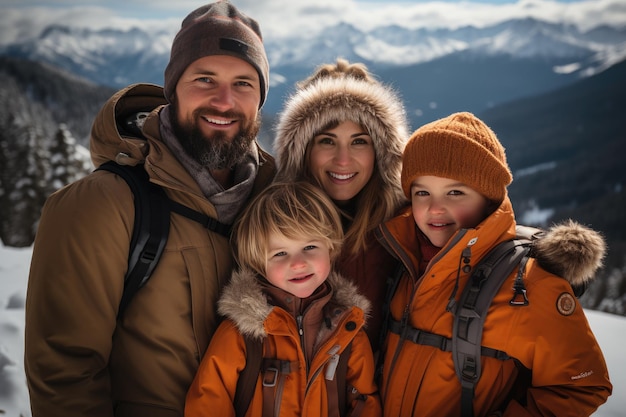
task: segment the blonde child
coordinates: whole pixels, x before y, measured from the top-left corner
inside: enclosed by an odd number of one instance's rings
[[[204,356],[197,374],[188,392],[185,411],[186,416],[235,416],[233,403],[239,376],[247,361],[244,336],[262,341],[264,363],[274,362],[274,367],[261,371],[246,416],[276,415],[301,416],[380,416],[382,412],[374,378],[374,361],[370,344],[363,328],[370,307],[367,299],[356,292],[356,286],[333,271],[333,262],[339,253],[343,236],[339,216],[331,200],[317,187],[305,182],[293,183],[275,183],[261,193],[243,214],[234,231],[236,257],[240,268],[234,273],[218,304],[219,312],[226,318],[218,328]],[[347,397],[345,409],[339,410],[338,399],[343,393],[331,392],[326,382],[337,378],[341,368],[336,362],[349,345],[345,376]]]
[[[442,341],[451,342],[456,304],[475,266],[498,243],[515,237],[515,217],[506,189],[512,180],[504,149],[491,129],[471,113],[457,113],[428,124],[415,131],[408,142],[403,156],[402,187],[413,206],[379,227],[378,236],[382,244],[403,262],[405,269],[391,303],[391,321],[384,348],[384,361],[381,394],[385,416],[588,416],[609,397],[612,389],[603,355],[568,281],[543,270],[536,259],[530,259],[522,271],[528,304],[511,305],[516,271],[512,272],[494,297],[483,326],[482,346],[508,354],[509,359],[482,356],[482,372],[467,407],[462,407],[462,388],[456,373],[452,353]],[[560,233],[567,245],[574,238],[581,256],[555,260],[555,264],[571,264],[564,274],[574,284],[586,279],[599,267],[605,244],[596,232],[571,222]],[[557,233],[549,238],[548,245],[558,246]]]

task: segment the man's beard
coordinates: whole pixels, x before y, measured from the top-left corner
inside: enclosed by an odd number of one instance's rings
[[[174,101],[170,114],[172,129],[184,150],[201,165],[209,170],[231,169],[245,159],[260,129],[260,116],[251,121],[245,119],[242,114],[231,112],[221,113],[203,108],[196,109],[192,115],[192,120],[182,122],[178,120],[178,105]],[[239,120],[242,125],[231,141],[225,132],[216,131],[212,136],[206,136],[199,127],[198,121],[202,115],[210,115]]]

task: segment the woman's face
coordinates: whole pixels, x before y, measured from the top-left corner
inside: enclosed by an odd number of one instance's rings
[[[352,121],[343,121],[335,127],[324,131],[314,136],[309,157],[309,165],[312,176],[319,182],[328,196],[338,204],[347,203],[361,191],[370,179],[374,171],[375,157],[375,152],[372,139],[365,129]]]

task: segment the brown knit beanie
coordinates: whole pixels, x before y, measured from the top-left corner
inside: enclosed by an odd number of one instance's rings
[[[506,161],[505,151],[495,134],[486,124],[469,112],[460,112],[424,125],[415,131],[408,142],[403,155],[403,165],[401,179],[403,191],[410,201],[410,186],[417,176],[435,176],[453,179],[466,184],[492,201],[502,202],[506,194],[506,187],[512,182],[512,176]]]
[[[183,21],[180,30],[175,37],[172,45],[170,59],[164,74],[164,94],[170,103],[175,93],[176,85],[181,75],[190,64],[200,58],[213,55],[227,55],[239,58],[251,64],[259,73],[261,96],[259,108],[264,104],[269,87],[269,66],[262,40],[262,36],[258,23],[253,19],[243,14],[233,5],[226,1],[219,1],[198,8],[189,14]]]

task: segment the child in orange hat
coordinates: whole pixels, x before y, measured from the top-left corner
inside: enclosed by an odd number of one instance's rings
[[[601,264],[605,249],[603,239],[596,232],[572,222],[553,232],[550,244],[559,246],[558,236],[574,235],[588,256],[558,258],[555,263],[570,264],[564,275],[569,281],[544,270],[536,259],[530,259],[522,271],[528,305],[511,303],[513,283],[518,272],[514,270],[495,295],[484,322],[482,338],[483,351],[501,352],[497,357],[483,356],[478,381],[466,402],[462,400],[462,386],[455,369],[451,339],[459,297],[477,263],[498,243],[515,238],[516,232],[515,216],[506,190],[512,178],[503,147],[492,130],[482,121],[469,112],[454,114],[423,126],[412,134],[403,154],[402,189],[412,204],[403,213],[380,226],[378,236],[381,243],[403,263],[404,270],[390,304],[390,320],[383,352],[384,358],[381,391],[385,416],[499,416],[590,415],[606,401],[612,390],[604,357],[572,289],[573,285],[590,278]],[[568,254],[564,248],[556,254]]]

